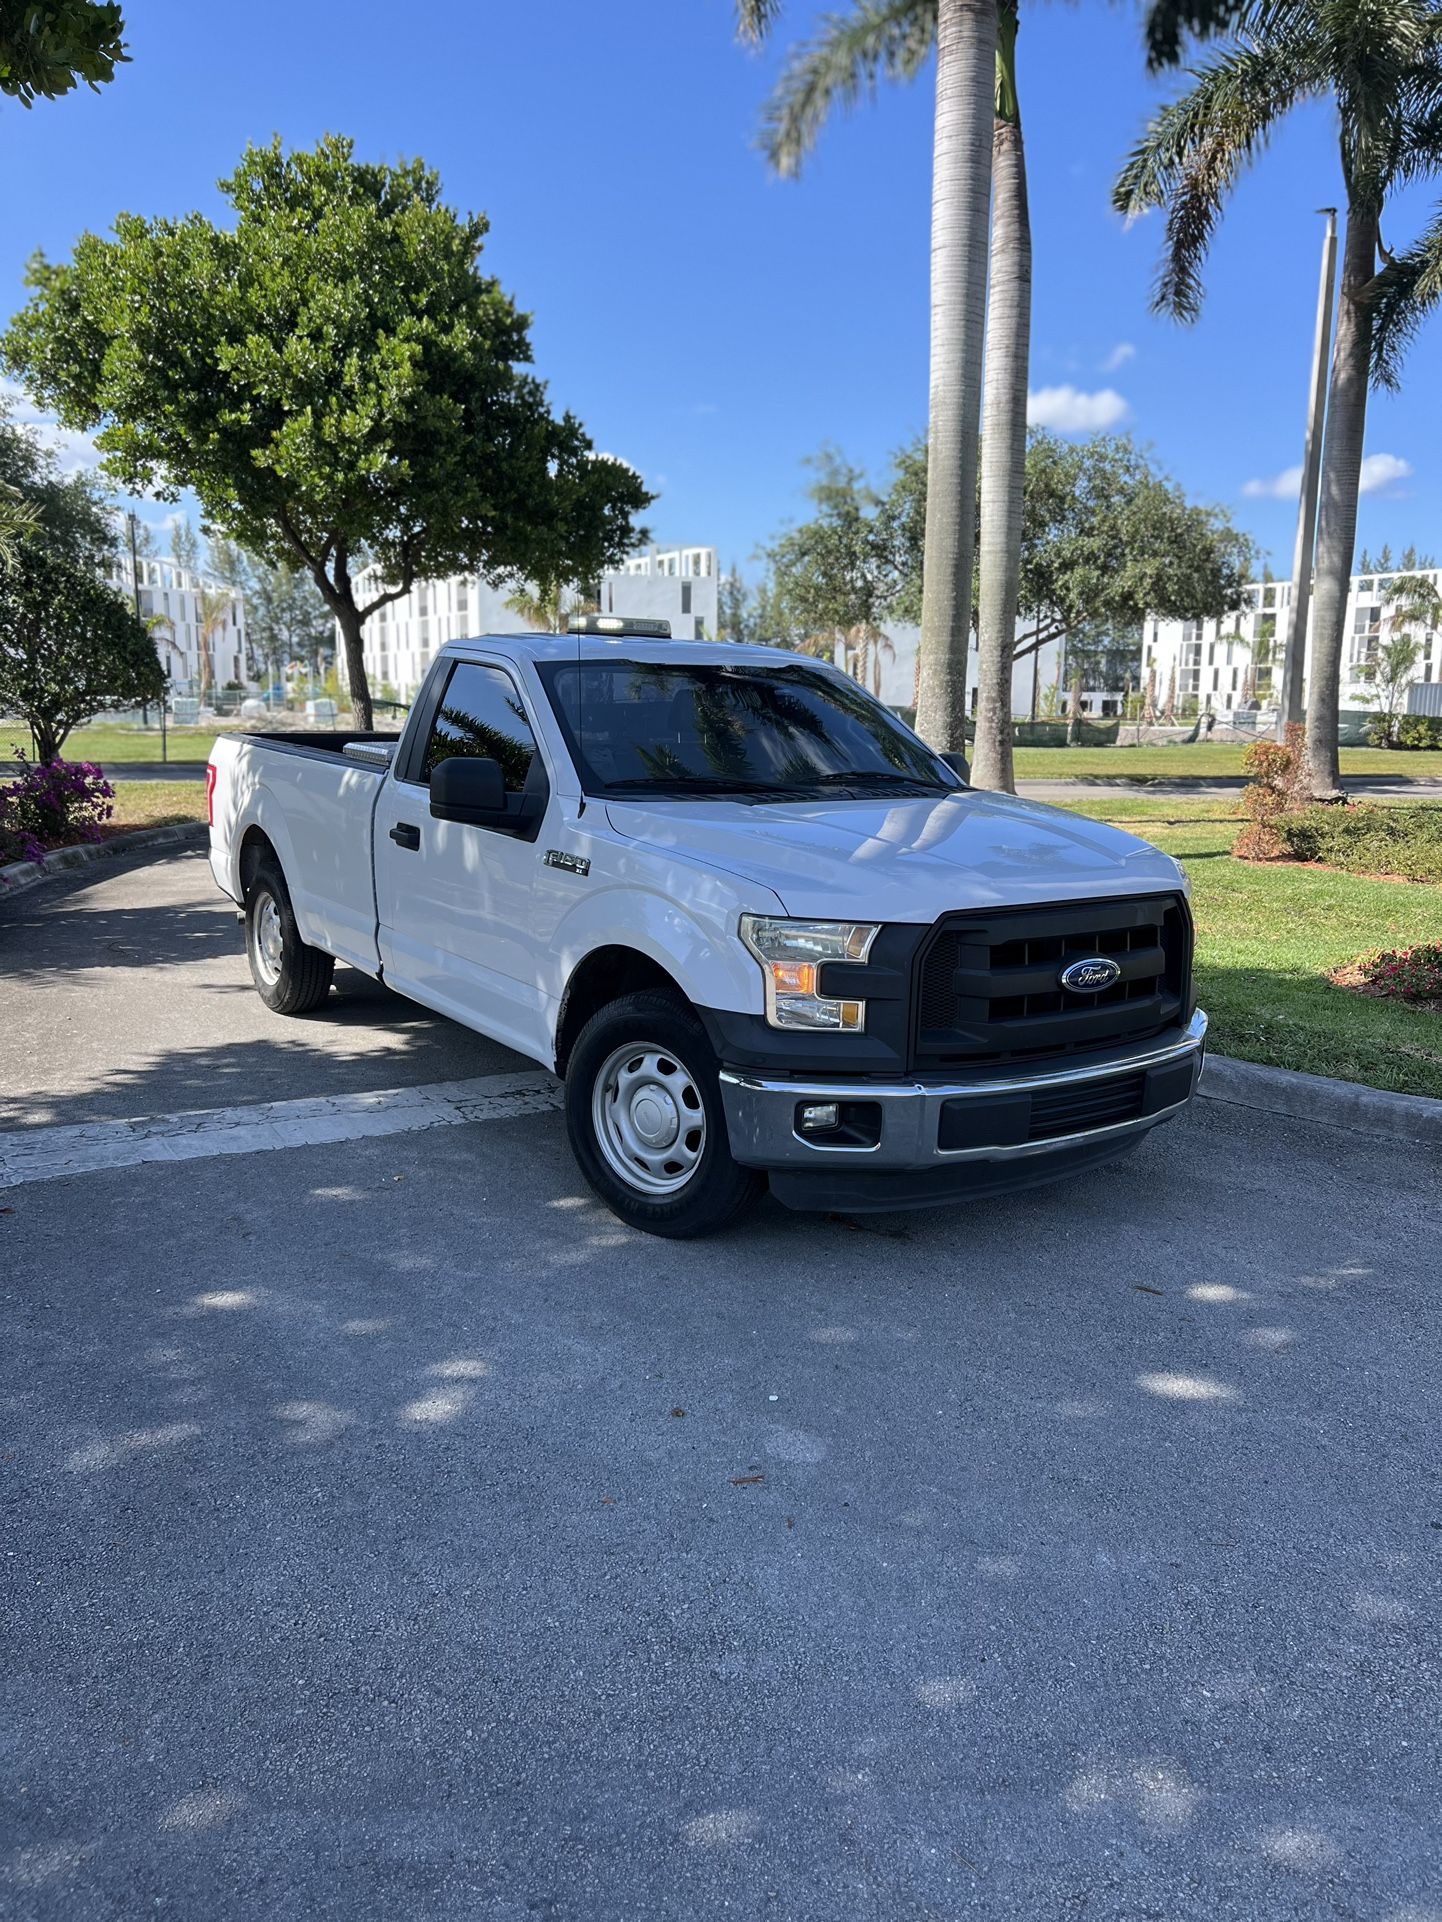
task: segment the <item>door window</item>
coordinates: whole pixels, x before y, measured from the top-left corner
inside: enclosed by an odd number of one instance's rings
[[[453,670],[436,713],[426,745],[421,779],[428,781],[436,766],[449,757],[466,756],[494,759],[502,768],[507,792],[518,794],[524,791],[536,751],[535,739],[516,688],[507,675],[492,667],[462,661]]]

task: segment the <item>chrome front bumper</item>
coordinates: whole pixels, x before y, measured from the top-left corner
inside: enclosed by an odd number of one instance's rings
[[[1080,1065],[996,1078],[878,1082],[810,1077],[792,1080],[764,1078],[724,1068],[719,1079],[733,1156],[744,1165],[765,1169],[886,1171],[938,1169],[966,1162],[1021,1162],[1118,1140],[1146,1131],[1180,1110],[1195,1088],[1204,1056],[1207,1016],[1198,1010],[1184,1028],[1144,1047],[1112,1051]],[[1056,1097],[1071,1089],[1104,1093],[1104,1083],[1143,1075],[1142,1112],[1120,1121],[1025,1139],[1031,1096]],[[833,1145],[803,1137],[796,1129],[797,1107],[807,1102],[873,1104],[880,1108],[880,1132],[873,1143]],[[942,1147],[943,1113],[949,1103],[965,1103],[961,1123],[950,1130],[968,1136],[967,1146]],[[988,1117],[995,1117],[995,1138],[988,1138]]]

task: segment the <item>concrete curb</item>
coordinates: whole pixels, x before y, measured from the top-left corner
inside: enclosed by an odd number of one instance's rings
[[[44,863],[18,862],[0,868],[0,902],[37,884],[99,861],[119,858],[131,853],[202,842],[208,838],[208,829],[205,823],[182,823],[135,831],[112,837],[100,843],[84,844],[47,853]]]
[[[1321,1077],[1208,1053],[1197,1092],[1200,1097],[1367,1134],[1442,1145],[1442,1100],[1381,1090],[1333,1078]]]

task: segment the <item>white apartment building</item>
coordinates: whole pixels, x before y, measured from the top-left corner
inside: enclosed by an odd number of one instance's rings
[[[249,684],[243,593],[192,571],[167,558],[141,555],[137,560],[138,584],[128,545],[124,545],[109,571],[109,583],[138,609],[141,619],[154,622],[152,633],[162,666],[169,674],[173,693],[183,696],[200,694],[203,685],[218,690],[230,683]],[[203,656],[208,646],[210,672],[206,673]],[[207,635],[206,612],[212,615]]]
[[[836,664],[852,671],[889,706],[911,708],[915,703],[920,627],[903,623],[887,623],[877,658],[861,662],[841,644],[836,651]],[[1061,643],[1055,640],[1014,662],[1012,685],[1013,718],[1044,717],[1049,704],[1057,717],[1066,716],[1070,693],[1058,685],[1061,663]],[[1093,719],[1119,714],[1123,703],[1122,691],[1084,689],[1081,698],[1082,714]],[[974,632],[968,650],[966,674],[966,705],[968,714],[975,714],[978,695],[978,656]],[[1024,642],[1030,631],[1028,624],[1018,620],[1017,641]]]
[[[604,613],[669,620],[675,639],[715,638],[718,631],[719,577],[716,548],[709,547],[652,548],[628,558],[619,570],[602,578],[599,609]]]
[[[1206,620],[1185,622],[1147,617],[1143,632],[1143,678],[1155,668],[1158,704],[1165,700],[1174,667],[1177,675],[1177,699],[1223,715],[1250,705],[1273,706],[1290,629],[1292,586],[1287,582],[1258,582],[1247,586],[1241,611]],[[1442,592],[1442,569],[1419,574],[1354,575],[1348,600],[1341,700],[1343,708],[1363,706],[1370,687],[1361,672],[1393,625],[1402,625],[1388,598],[1395,583],[1404,578],[1428,580]],[[1442,637],[1436,629],[1415,625],[1411,628],[1423,649],[1415,674],[1418,682],[1442,681]],[[1303,680],[1310,678],[1312,637],[1309,623]],[[1270,664],[1258,660],[1259,648],[1264,660],[1270,643]],[[1252,691],[1251,669],[1255,669],[1256,692]]]
[[[376,610],[363,628],[363,653],[373,693],[389,687],[403,701],[414,696],[437,651],[449,641],[483,635],[525,632],[534,625],[506,604],[518,592],[514,584],[495,587],[472,576],[461,575],[414,584],[408,593]],[[717,629],[718,577],[715,548],[690,546],[664,549],[652,548],[603,576],[599,584],[601,611],[625,616],[667,619],[677,640],[715,636]],[[381,575],[372,568],[357,576],[356,599],[363,605],[382,589]],[[344,649],[337,634],[337,668],[344,677]]]

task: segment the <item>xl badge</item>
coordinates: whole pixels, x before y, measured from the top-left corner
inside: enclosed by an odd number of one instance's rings
[[[1060,972],[1059,981],[1063,988],[1076,993],[1097,993],[1113,985],[1120,978],[1121,970],[1117,961],[1104,957],[1091,957],[1074,961]]]

